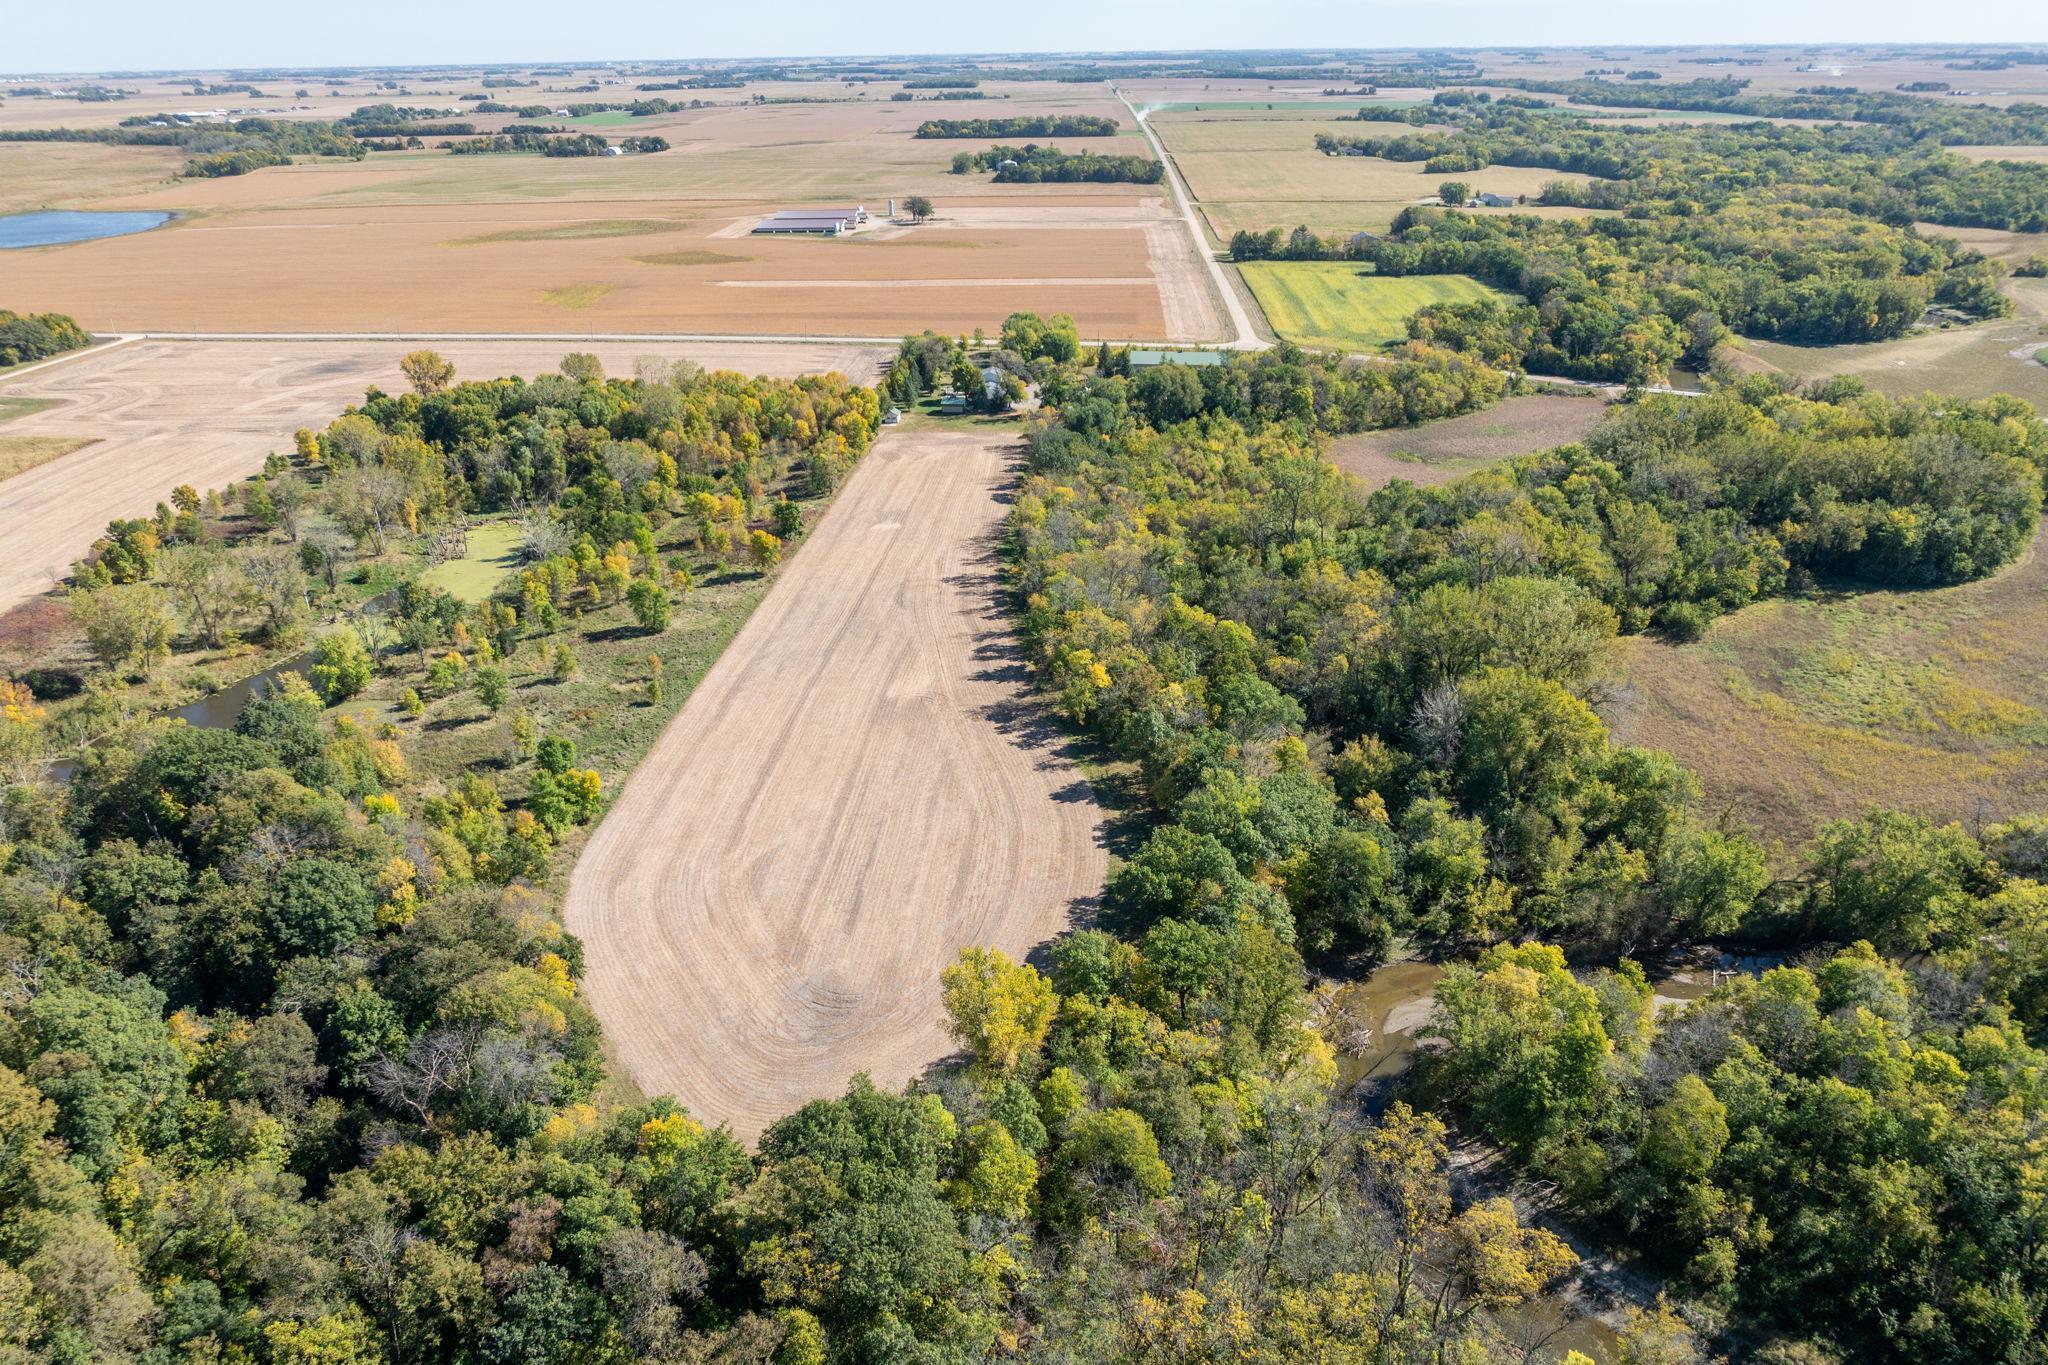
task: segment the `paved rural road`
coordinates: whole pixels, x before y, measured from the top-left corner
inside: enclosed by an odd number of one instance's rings
[[[1165,167],[1168,184],[1198,254],[1209,270],[1213,284],[1227,312],[1234,335],[1225,345],[1229,348],[1247,350],[1265,349],[1269,344],[1259,337],[1241,298],[1208,242],[1203,225],[1193,205],[1192,196],[1176,164],[1153,129],[1122,92],[1117,90],[1117,94]]]
[[[996,946],[1017,958],[1069,926],[1074,907],[1100,893],[1107,870],[1100,808],[1036,702],[1007,620],[997,547],[1017,448],[1011,431],[901,430],[882,436],[761,604],[636,770],[575,865],[564,918],[585,945],[584,989],[627,1071],[647,1093],[673,1093],[705,1123],[727,1122],[745,1139],[810,1099],[839,1095],[857,1071],[894,1088],[953,1050],[943,1024],[938,975],[966,945]]]

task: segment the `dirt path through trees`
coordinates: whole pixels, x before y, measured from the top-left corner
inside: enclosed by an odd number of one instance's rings
[[[1019,957],[1062,929],[1101,889],[1106,868],[1101,811],[1055,730],[1034,704],[1000,596],[997,543],[1015,451],[1013,430],[922,430],[885,434],[763,603],[638,769],[584,852],[573,875],[566,918],[586,946],[586,989],[626,1069],[647,1093],[673,1092],[704,1122],[728,1121],[746,1139],[811,1098],[838,1094],[857,1071],[895,1087],[949,1051],[936,977],[964,945],[993,945]]]

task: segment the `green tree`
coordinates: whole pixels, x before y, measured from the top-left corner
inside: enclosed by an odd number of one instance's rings
[[[626,595],[628,605],[636,621],[644,632],[654,634],[668,630],[670,623],[670,603],[667,593],[656,583],[645,579],[636,580],[628,587]]]
[[[359,636],[349,630],[338,630],[325,635],[316,643],[313,653],[314,661],[308,672],[309,679],[323,700],[331,706],[356,695],[369,683],[373,674],[373,663]]]

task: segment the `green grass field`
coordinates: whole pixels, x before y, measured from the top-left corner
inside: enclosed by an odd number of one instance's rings
[[[619,109],[588,114],[563,120],[566,124],[580,126],[614,126],[627,124],[634,121],[635,115]]]
[[[497,521],[476,527],[468,532],[466,553],[460,558],[446,561],[427,570],[421,576],[421,582],[446,591],[463,602],[473,604],[486,600],[517,563],[521,534],[520,526],[510,521]]]
[[[1458,303],[1499,296],[1497,291],[1468,277],[1452,275],[1380,277],[1365,273],[1365,267],[1345,262],[1250,262],[1238,267],[1274,330],[1280,337],[1305,345],[1351,350],[1374,349],[1406,338],[1406,320],[1422,307],[1437,303]]]
[[[6,422],[44,410],[55,405],[58,400],[50,398],[12,397],[0,397],[0,422]]]

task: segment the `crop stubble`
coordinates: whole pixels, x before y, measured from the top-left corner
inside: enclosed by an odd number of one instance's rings
[[[675,1093],[697,1116],[748,1137],[807,1100],[839,1093],[856,1071],[897,1086],[949,1051],[936,977],[964,945],[991,945],[1019,957],[1068,925],[1075,906],[1100,893],[1106,867],[1099,807],[1033,700],[1005,620],[995,559],[1014,434],[930,429],[887,434],[631,779],[577,862],[566,918],[586,946],[586,989],[626,1070],[647,1093]]]

